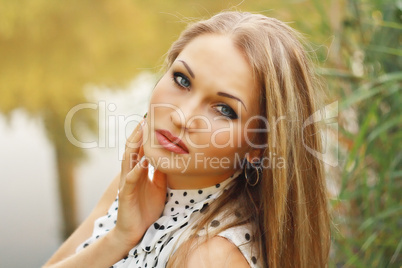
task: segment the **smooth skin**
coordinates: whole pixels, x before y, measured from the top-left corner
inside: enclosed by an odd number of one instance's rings
[[[156,171],[152,181],[148,179],[147,160],[140,162],[139,161],[144,152],[139,148],[142,142],[142,127],[138,125],[126,143],[126,149],[122,166],[121,175],[115,178],[104,194],[96,207],[91,214],[84,222],[51,258],[43,267],[109,267],[127,255],[130,249],[134,247],[138,243],[149,226],[161,215],[164,205],[166,193],[166,176],[162,173]],[[119,189],[119,211],[116,225],[109,233],[78,253],[74,254],[76,247],[91,235],[93,228],[93,223],[95,219],[105,214],[108,208],[113,201],[117,189]],[[146,196],[153,196],[153,199],[147,199]]]
[[[129,156],[141,156],[140,148],[136,145],[142,141],[142,126],[138,125],[128,140],[126,145],[125,158],[122,163],[122,174],[115,177],[91,213],[87,218],[48,261],[42,268],[75,267],[109,267],[126,256],[131,249],[138,243],[147,229],[160,215],[163,210],[166,192],[166,179],[164,174],[156,171],[152,182],[148,180],[146,163],[139,163],[140,157],[134,160]],[[237,247],[229,241],[221,237],[214,237],[201,245],[189,254],[187,266],[196,268],[225,267],[250,267]],[[75,249],[93,233],[93,222],[98,218],[105,215],[114,199],[119,188],[119,206],[117,224],[109,233],[89,246],[75,254]],[[152,196],[156,197],[150,202],[141,202],[141,196]],[[134,167],[130,169],[130,163],[135,163]]]
[[[167,157],[171,154],[162,149],[151,148],[152,134],[155,129],[167,129],[177,135],[180,130],[184,129],[188,131],[184,141],[189,149],[190,154],[179,156],[185,159],[194,157],[196,153],[201,153],[205,156],[227,157],[232,164],[234,153],[244,156],[250,149],[246,144],[245,135],[240,135],[241,146],[220,148],[214,146],[204,149],[190,144],[207,144],[213,137],[211,132],[199,132],[198,129],[203,129],[202,121],[196,120],[190,125],[180,121],[174,111],[167,112],[160,108],[149,126],[149,116],[143,126],[139,125],[128,139],[120,176],[115,178],[91,214],[77,230],[48,261],[44,267],[109,267],[126,256],[131,248],[137,245],[150,225],[159,218],[164,208],[167,184],[171,188],[202,188],[221,182],[234,172],[234,170],[200,169],[192,162],[185,175],[181,174],[182,169],[162,170],[158,168],[152,181],[147,176],[147,161],[139,162],[145,151],[147,158],[155,161],[159,158]],[[257,103],[257,89],[248,64],[244,57],[233,44],[228,36],[206,35],[195,39],[183,50],[178,59],[156,86],[151,103],[170,103],[180,108],[188,120],[197,115],[204,115],[211,123],[212,131],[222,130],[232,125],[234,134],[244,131],[248,119],[258,114]],[[215,237],[202,244],[189,253],[187,267],[250,267],[237,247],[229,241],[221,237]],[[119,190],[119,206],[116,226],[106,235],[75,255],[75,249],[92,234],[94,221],[105,214],[115,197],[118,188]],[[228,104],[236,111],[240,118],[229,124],[228,119],[219,114]],[[237,136],[231,137],[227,130],[215,137],[218,145],[223,145],[230,137],[237,141]],[[244,106],[237,100],[223,96],[221,92],[233,94],[243,101]],[[194,78],[186,82],[183,76],[191,77],[190,71],[183,62],[192,69]],[[255,155],[258,151],[254,150],[250,155]]]
[[[252,68],[244,55],[234,43],[230,36],[214,34],[205,34],[195,38],[187,44],[155,87],[150,100],[146,126],[144,128],[144,151],[151,164],[166,174],[169,187],[173,189],[198,189],[221,183],[240,168],[236,163],[236,159],[242,159],[247,156],[252,159],[260,153],[260,149],[256,148],[253,142],[256,136],[256,132],[251,130],[256,129],[260,112],[259,105],[259,86],[253,74]],[[173,154],[159,145],[154,132],[159,129],[165,129],[181,139],[188,149],[188,154]],[[219,160],[218,164],[212,164],[211,159]],[[157,163],[169,162],[167,167]]]

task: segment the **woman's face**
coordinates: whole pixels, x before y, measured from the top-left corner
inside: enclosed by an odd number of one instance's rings
[[[179,55],[170,68],[156,85],[152,95],[144,129],[144,153],[154,167],[162,172],[167,174],[169,187],[174,188],[197,188],[202,186],[206,187],[221,182],[237,170],[242,168],[241,163],[247,152],[253,152],[252,147],[257,119],[251,117],[259,115],[259,92],[257,83],[253,77],[252,70],[244,55],[234,45],[230,37],[222,35],[202,35],[192,40]]]

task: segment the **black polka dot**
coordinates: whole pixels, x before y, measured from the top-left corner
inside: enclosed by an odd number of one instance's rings
[[[186,204],[185,209],[188,209],[190,207],[187,205]]]
[[[184,191],[183,196],[187,196],[187,192],[185,192]]]
[[[148,247],[145,247],[146,251],[149,251],[150,250],[150,246],[146,246]]]
[[[86,243],[82,246],[85,248],[90,244]]]
[[[159,229],[160,227],[161,226],[157,223],[154,223],[154,227],[155,229]]]
[[[177,221],[177,217],[173,217],[173,220],[176,221]]]
[[[170,225],[166,228],[168,229],[172,227],[172,225]]]
[[[159,229],[160,230],[164,230],[165,228],[164,224],[163,226],[162,224]]]
[[[192,199],[191,198],[190,203],[194,203],[194,199]]]
[[[179,229],[183,228],[188,225],[188,222],[185,223],[179,227],[181,228]]]
[[[212,195],[211,194],[207,196],[207,199],[209,199]]]
[[[218,227],[220,224],[220,222],[216,220],[213,220],[210,225],[212,226],[210,227]]]
[[[201,209],[200,212],[203,213],[205,212],[208,207],[208,203],[205,203]]]
[[[117,212],[118,208],[118,207],[116,207],[115,209]]]
[[[147,263],[146,262],[145,267],[147,267]]]
[[[171,209],[172,213],[174,210],[173,206]]]
[[[201,190],[199,190],[198,193],[201,194],[204,192]]]
[[[216,184],[216,188],[219,188],[220,186],[220,184]]]
[[[255,256],[254,255],[251,259],[254,265],[255,264],[257,263],[257,260]]]
[[[250,239],[250,234],[248,233],[245,234],[245,238],[248,242]]]
[[[179,204],[179,202],[177,201],[175,201],[175,204]]]
[[[173,195],[173,193],[170,193],[171,198]]]
[[[170,237],[166,244],[167,245],[173,238],[174,237]]]
[[[97,240],[99,237],[99,235],[97,235],[96,238]]]
[[[116,222],[118,221],[114,220],[114,224],[118,223]]]
[[[102,228],[103,226],[102,222],[101,224],[100,222],[99,227]]]

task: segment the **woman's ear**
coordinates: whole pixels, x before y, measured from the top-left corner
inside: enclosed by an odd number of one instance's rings
[[[252,149],[246,154],[246,158],[249,163],[251,163],[260,162],[263,155],[263,149]]]

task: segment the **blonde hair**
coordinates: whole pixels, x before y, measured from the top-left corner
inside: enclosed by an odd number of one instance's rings
[[[245,179],[236,179],[235,184],[218,199],[202,217],[195,233],[205,226],[219,213],[236,213],[238,219],[229,226],[223,226],[220,230],[247,223],[251,223],[253,227],[253,238],[258,244],[264,266],[275,267],[323,267],[327,265],[330,243],[330,234],[328,204],[323,164],[303,147],[303,143],[316,152],[321,152],[322,148],[319,125],[313,123],[303,129],[303,123],[319,108],[321,93],[311,62],[297,32],[281,21],[258,14],[242,12],[222,12],[207,20],[194,23],[187,28],[169,50],[167,57],[167,67],[171,65],[187,44],[196,37],[205,34],[218,34],[230,36],[235,44],[248,60],[261,89],[260,99],[261,115],[266,118],[270,128],[268,133],[260,135],[260,142],[266,145],[263,157],[281,156],[285,163],[285,167],[264,168],[257,185],[253,187],[247,184]],[[184,262],[190,247],[182,245],[169,261],[169,267],[177,267]]]

